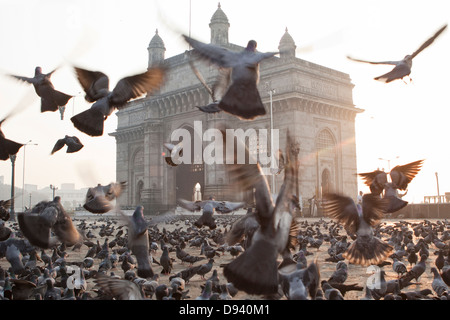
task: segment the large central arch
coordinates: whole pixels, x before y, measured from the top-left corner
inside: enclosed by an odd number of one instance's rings
[[[181,128],[188,130],[190,134],[191,140],[191,151],[190,149],[191,159],[190,164],[180,163],[176,168],[175,180],[176,192],[176,197],[177,199],[181,198],[189,201],[193,201],[194,188],[197,183],[200,183],[202,195],[204,193],[205,187],[205,177],[203,161],[201,164],[196,164],[194,160],[195,155],[194,152],[194,142],[196,133],[194,131],[192,127],[186,125]],[[197,141],[201,141],[200,137],[197,137]]]

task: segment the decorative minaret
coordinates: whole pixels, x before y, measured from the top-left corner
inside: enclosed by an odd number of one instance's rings
[[[163,61],[164,59],[166,49],[164,43],[162,39],[159,35],[158,33],[158,29],[157,28],[155,34],[151,40],[147,49],[149,54],[148,65],[149,68],[153,65]]]
[[[281,39],[279,43],[279,47],[278,48],[280,52],[280,58],[286,58],[295,57],[296,47],[295,43],[292,37],[288,32],[288,31],[287,27],[284,34]]]
[[[219,2],[218,8],[212,17],[209,25],[211,30],[211,43],[218,45],[228,44],[228,30],[230,26],[228,19],[224,12],[222,10]]]

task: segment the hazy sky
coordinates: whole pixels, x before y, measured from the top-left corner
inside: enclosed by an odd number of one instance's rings
[[[189,5],[191,1],[191,35],[208,43],[210,39],[209,22],[218,5],[218,1],[205,0],[123,1],[0,0],[0,118],[16,107],[18,112],[1,126],[7,138],[23,143],[31,140],[39,145],[30,145],[19,151],[16,163],[16,186],[23,187],[23,162],[25,153],[25,184],[36,184],[40,188],[53,184],[59,187],[63,183],[74,182],[77,188],[115,181],[116,152],[115,139],[107,134],[116,130],[117,118],[113,113],[105,122],[104,136],[93,138],[75,129],[69,118],[89,107],[73,72],[72,65],[102,71],[109,76],[111,90],[120,78],[145,71],[148,59],[147,47],[157,28],[166,46],[166,58],[179,54],[189,47],[181,39],[179,32],[189,33]],[[436,171],[438,172],[440,193],[450,192],[450,155],[447,144],[450,134],[449,109],[450,33],[447,29],[437,40],[414,59],[410,85],[398,80],[387,85],[372,79],[390,70],[391,66],[362,64],[346,60],[346,55],[373,61],[399,60],[416,50],[422,43],[443,25],[450,21],[450,4],[449,0],[411,1],[337,1],[331,0],[301,1],[221,0],[221,6],[230,21],[229,42],[244,46],[249,39],[256,39],[259,51],[276,51],[286,28],[297,44],[297,57],[350,74],[353,85],[353,99],[355,106],[366,111],[356,117],[357,164],[359,172],[372,171],[378,167],[388,169],[388,161],[379,159],[391,159],[390,167],[426,158],[421,171],[411,184],[405,200],[417,203],[423,201],[423,195],[437,195]],[[60,66],[51,78],[56,89],[78,97],[69,101],[63,122],[59,113],[40,113],[40,103],[32,87],[6,76],[7,73],[32,77],[38,64],[46,73]],[[64,149],[50,156],[54,143],[65,135],[77,135],[85,146],[79,153],[66,154]],[[11,161],[0,162],[0,173],[9,185],[11,179]],[[362,191],[369,191],[359,180]]]

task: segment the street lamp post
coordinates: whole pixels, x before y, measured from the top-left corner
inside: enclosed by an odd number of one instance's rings
[[[23,161],[23,165],[22,188],[23,192],[22,197],[22,209],[24,212],[24,205],[25,187],[25,165],[26,147],[28,145],[39,145],[36,143],[32,143],[31,144],[32,140],[29,140],[28,142],[23,145],[24,154]]]
[[[266,88],[268,91],[270,99],[270,140],[271,148],[270,146],[271,154],[271,171],[272,189],[272,193],[274,194],[276,193],[275,178],[275,170],[276,172],[274,165],[275,165],[274,152],[273,147],[274,149],[273,142],[273,94],[275,93],[275,89],[272,89],[270,84],[268,83],[270,82],[266,82]]]
[[[12,221],[15,221],[15,212],[14,208],[15,202],[14,204],[15,192],[15,166],[16,154],[9,156],[11,161],[12,166],[11,183],[11,199],[10,216]]]
[[[440,202],[441,202],[440,198],[439,183],[438,176],[438,172],[435,172],[437,187],[438,202],[437,205],[437,216],[439,217],[437,217],[439,220],[440,212]]]
[[[55,198],[55,191],[59,188],[55,186],[51,184],[50,183],[50,187],[52,190],[52,197],[53,195],[52,200]]]

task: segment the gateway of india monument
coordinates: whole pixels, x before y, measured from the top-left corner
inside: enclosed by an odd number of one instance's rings
[[[207,164],[202,161],[194,161],[190,164],[168,165],[165,159],[170,153],[163,145],[168,142],[176,145],[179,141],[170,141],[174,130],[185,129],[191,134],[193,147],[196,133],[195,126],[200,125],[203,131],[225,123],[229,129],[266,129],[270,138],[270,128],[278,129],[280,150],[285,150],[287,128],[296,143],[294,148],[299,160],[299,168],[295,193],[301,200],[307,215],[309,199],[320,200],[324,193],[330,191],[340,192],[355,198],[358,191],[356,171],[355,116],[364,110],[355,107],[352,98],[353,85],[349,75],[296,57],[296,44],[286,28],[277,47],[281,54],[260,63],[260,79],[258,88],[267,113],[251,121],[245,121],[223,112],[205,114],[196,107],[208,105],[212,100],[208,92],[195,75],[189,63],[190,58],[211,87],[219,72],[216,66],[189,56],[189,51],[165,59],[165,45],[157,30],[148,47],[149,66],[163,62],[169,67],[164,86],[156,94],[129,102],[127,107],[117,112],[118,122],[116,131],[109,134],[116,138],[116,180],[127,182],[127,187],[119,199],[121,204],[129,206],[144,205],[146,215],[175,209],[178,197],[188,200],[208,199],[212,195],[217,200],[254,202],[252,194],[237,191],[229,181],[223,164]],[[245,47],[230,43],[228,37],[229,21],[220,4],[210,20],[211,43],[235,51],[241,51]],[[270,142],[248,141],[249,150],[254,153],[261,152],[270,156]],[[284,171],[277,175],[266,175],[272,193],[276,194],[283,183]],[[203,148],[212,142],[203,140]]]

